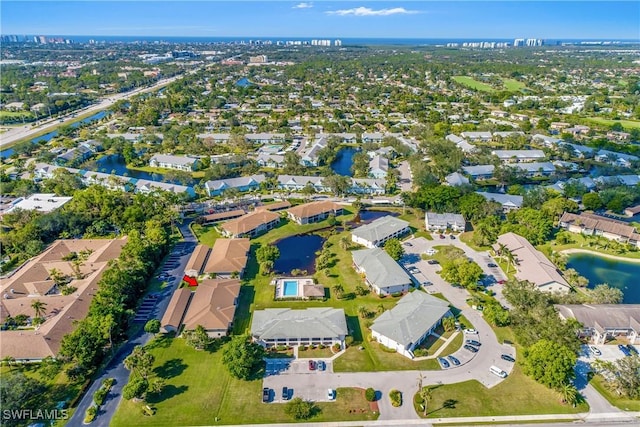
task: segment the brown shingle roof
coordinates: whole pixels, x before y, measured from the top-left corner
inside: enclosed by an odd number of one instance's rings
[[[296,206],[287,210],[287,212],[291,214],[297,218],[305,218],[310,217],[327,212],[334,212],[338,210],[342,209],[342,206],[334,202],[330,201],[316,201]]]
[[[235,236],[248,233],[262,225],[280,218],[280,215],[276,213],[268,211],[255,211],[236,219],[230,221],[222,225],[221,228],[231,235]]]
[[[178,329],[183,318],[192,294],[191,290],[187,288],[180,288],[174,292],[161,321],[162,328],[171,327]]]
[[[194,250],[191,255],[185,267],[185,274],[195,276],[199,275],[202,271],[204,265],[206,261],[208,255],[211,248],[207,246],[203,245],[198,245]]]
[[[239,210],[234,210],[226,212],[217,213],[208,215],[202,217],[205,222],[213,222],[220,221],[228,219],[236,218],[245,214],[245,210],[237,209]]]
[[[558,271],[554,264],[552,263],[525,238],[514,233],[510,232],[502,235],[497,239],[498,244],[504,244],[509,251],[513,254],[517,261],[517,271],[515,275],[519,280],[526,280],[538,286],[542,286],[554,282],[556,282],[569,288],[569,285]],[[497,243],[494,247],[498,247]]]
[[[234,304],[240,292],[240,281],[236,279],[223,280],[217,279],[208,279],[201,282],[193,296],[183,322],[186,330],[190,330],[195,329],[198,325],[202,325],[206,330],[226,330],[232,321],[235,313],[236,305]]]
[[[204,268],[204,273],[226,273],[239,272],[243,271],[247,263],[250,246],[250,240],[245,238],[237,239],[217,239],[215,242]]]
[[[256,209],[257,211],[261,210],[276,211],[288,208],[292,205],[289,201],[281,201],[283,202],[278,202],[262,206],[257,207]]]
[[[588,229],[592,229],[617,235],[623,237],[629,238],[636,232],[635,228],[624,222],[608,218],[593,214],[586,213],[582,213],[579,215],[567,212],[565,212],[560,219],[560,222],[582,227]]]

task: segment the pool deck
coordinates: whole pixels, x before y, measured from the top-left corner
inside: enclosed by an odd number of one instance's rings
[[[308,299],[312,297],[318,298],[320,293],[324,294],[324,288],[320,285],[315,284],[314,279],[309,277],[279,277],[271,280],[271,285],[275,286],[274,299],[284,299],[291,298]],[[289,295],[285,294],[286,285],[290,282],[295,282],[297,285],[297,290],[295,295]],[[322,292],[319,292],[321,288]]]

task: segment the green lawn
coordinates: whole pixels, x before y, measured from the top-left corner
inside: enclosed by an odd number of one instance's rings
[[[32,118],[32,114],[28,112],[22,111],[23,112],[17,111],[11,111],[1,110],[0,113],[0,119],[7,118],[23,117],[26,119],[30,119]]]
[[[213,225],[209,226],[203,226],[195,223],[191,225],[192,231],[196,236],[199,242],[199,243],[207,245],[212,247],[216,240],[222,236],[218,232]]]
[[[550,255],[552,251],[559,252],[569,249],[583,249],[598,253],[608,254],[625,258],[636,259],[640,259],[640,251],[630,251],[620,252],[609,247],[610,244],[615,246],[615,242],[610,241],[603,238],[599,239],[593,237],[589,237],[576,233],[569,233],[570,236],[573,241],[572,243],[564,244],[559,244],[554,240],[538,247],[538,249],[548,256]]]
[[[449,385],[432,385],[432,399],[428,405],[428,418],[479,416],[521,415],[534,414],[545,414],[578,413],[588,411],[588,406],[584,403],[574,407],[560,403],[559,395],[555,392],[536,382],[522,373],[520,367],[516,365],[507,379],[495,387],[488,389],[475,380]],[[422,411],[417,411],[422,417]]]
[[[621,124],[624,128],[629,130],[636,128],[640,128],[640,121],[634,120],[619,120],[607,119],[599,117],[588,117],[587,120],[594,123],[607,126],[610,126],[617,123]]]
[[[480,82],[470,77],[466,76],[453,76],[452,79],[458,83],[473,89],[485,92],[490,92],[488,93],[496,92],[495,88],[488,84]]]
[[[503,84],[508,91],[517,92],[517,91],[521,91],[526,88],[526,84],[515,79],[503,78]]]
[[[111,426],[161,426],[259,423],[278,423],[294,421],[285,412],[282,404],[261,404],[262,380],[247,381],[235,380],[228,374],[221,361],[223,352],[219,350],[212,353],[205,351],[197,351],[186,345],[181,338],[159,337],[151,346],[151,353],[155,356],[154,371],[166,380],[166,388],[159,397],[150,397],[148,404],[157,410],[155,415],[150,417],[142,414],[142,404],[130,401],[122,401],[112,421]],[[319,413],[310,420],[315,422],[372,420],[378,416],[370,410],[361,390],[351,389],[338,389],[336,402],[318,403]]]
[[[472,241],[473,235],[473,231],[468,231],[470,232],[464,232],[459,235],[459,239],[473,249],[480,252],[483,251],[487,251],[491,250],[491,246],[479,246],[475,245]]]
[[[610,390],[606,387],[606,382],[601,375],[595,375],[590,382],[599,393],[603,396],[613,405],[617,407],[626,411],[640,411],[640,400],[635,400],[617,396]]]
[[[319,346],[315,346],[317,347],[312,349],[313,348],[307,347],[303,351],[300,347],[298,350],[298,356],[301,358],[331,358],[334,354],[330,347],[319,348]]]

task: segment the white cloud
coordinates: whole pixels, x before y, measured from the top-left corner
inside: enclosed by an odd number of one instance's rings
[[[413,10],[408,10],[402,7],[382,9],[375,10],[367,7],[359,7],[355,8],[349,9],[344,9],[325,12],[330,15],[347,16],[386,16],[400,14],[415,14],[421,12]]]
[[[302,2],[292,7],[295,9],[303,9],[312,8],[313,6],[313,4],[309,2]]]

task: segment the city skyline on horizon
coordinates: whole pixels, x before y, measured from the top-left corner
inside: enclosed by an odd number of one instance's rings
[[[262,2],[251,1],[133,2],[91,2],[3,1],[0,6],[2,13],[0,19],[3,34],[115,37],[216,37],[269,39],[288,38],[471,39],[508,39],[515,38],[613,40],[640,40],[640,2],[552,2],[548,1],[528,2],[498,1],[464,2],[420,1],[391,2],[319,1],[314,2],[284,1]],[[251,7],[253,12],[247,14],[247,7]]]

